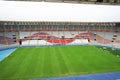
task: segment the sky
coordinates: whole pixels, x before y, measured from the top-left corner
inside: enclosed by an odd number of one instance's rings
[[[85,4],[66,3],[61,3],[43,2],[33,2],[15,1],[4,1],[0,0],[0,21],[48,21],[65,22],[120,22],[120,6],[103,5]]]

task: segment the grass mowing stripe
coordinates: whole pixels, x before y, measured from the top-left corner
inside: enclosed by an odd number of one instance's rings
[[[61,71],[58,58],[57,59],[57,54],[58,54],[56,49],[55,48],[51,48],[51,58],[52,70],[52,74],[55,74],[52,76],[57,77],[55,76],[60,76],[61,72]]]
[[[26,66],[27,66],[26,71],[28,77],[31,77],[35,75],[34,73],[36,68],[36,63],[35,59],[36,61],[35,55],[37,54],[34,54],[34,50],[35,52],[34,48],[31,52],[31,55],[27,56],[29,57],[27,61],[25,62],[27,63]],[[33,68],[34,67],[34,69],[30,69]],[[32,64],[32,65],[31,66],[31,64]],[[32,73],[32,74],[31,75],[31,73]]]
[[[59,64],[60,70],[61,68],[61,72],[60,76],[65,76],[63,75],[69,72],[67,67],[65,63],[64,62],[63,57],[61,55],[61,51],[60,53],[59,49],[55,48],[57,52],[57,54],[56,54]]]
[[[37,53],[36,57],[37,55],[37,60],[36,61],[37,63],[35,71],[36,77],[36,78],[40,76],[42,77],[43,75],[43,71],[44,63],[44,59],[45,55],[44,57],[45,53],[44,55],[44,49],[41,48],[40,50],[38,47],[38,52],[35,53]]]
[[[47,48],[47,50],[45,49],[43,49],[47,51],[45,51],[44,64],[43,73],[45,77],[50,77],[52,72],[51,67],[51,57],[50,48]],[[49,62],[48,63],[48,61],[49,61]]]
[[[40,48],[42,49],[41,54],[42,52],[41,59],[42,57],[41,62],[41,69],[40,67],[41,72],[40,73],[41,77],[45,77],[44,73],[44,69],[45,65],[44,67],[45,63],[45,58],[46,56],[45,55],[46,53],[44,48]]]
[[[68,69],[68,73],[67,73],[64,75],[70,74],[74,71],[73,70],[70,63],[67,58],[66,55],[66,54],[70,54],[69,53],[63,54],[63,52],[61,48],[59,48],[60,55],[61,55],[67,68]]]

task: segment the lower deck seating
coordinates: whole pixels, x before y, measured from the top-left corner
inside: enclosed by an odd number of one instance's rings
[[[88,39],[76,39],[71,43],[66,44],[69,45],[77,45],[84,44],[88,44]]]
[[[47,42],[44,40],[25,40],[27,41],[23,41],[21,46],[38,46],[49,45],[53,45],[51,43]]]
[[[22,41],[22,45],[20,46],[31,46],[35,45],[33,46],[48,45],[73,45],[88,44],[88,43],[92,44],[109,45],[114,45],[120,47],[120,33],[118,32],[119,33],[111,32],[107,32],[91,31],[37,31],[29,32],[31,31],[26,32],[24,31],[20,31],[20,33],[16,32],[0,32],[0,45],[4,45],[5,47],[8,46],[15,46],[19,45],[19,41],[21,40]],[[113,40],[114,36],[115,33],[117,36],[115,40]],[[16,37],[14,40],[15,35]]]
[[[48,40],[46,41],[55,45],[60,44],[61,45],[65,45],[70,43],[74,41],[75,40],[69,39],[65,39],[61,40]]]

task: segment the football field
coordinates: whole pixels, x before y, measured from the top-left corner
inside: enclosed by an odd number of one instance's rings
[[[60,47],[51,47],[33,48],[19,48],[4,60],[1,62],[0,63],[0,80],[27,80],[35,78],[46,78],[57,77],[72,76],[79,75],[92,74],[101,73],[112,72],[116,72],[120,71],[120,58],[118,58],[114,55],[107,51],[100,48],[98,48],[94,46],[64,46]]]

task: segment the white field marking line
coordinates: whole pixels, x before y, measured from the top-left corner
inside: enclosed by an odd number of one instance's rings
[[[7,55],[6,55],[4,59],[8,57],[9,55],[15,51],[17,51],[15,50],[19,48],[17,48],[12,51]]]

